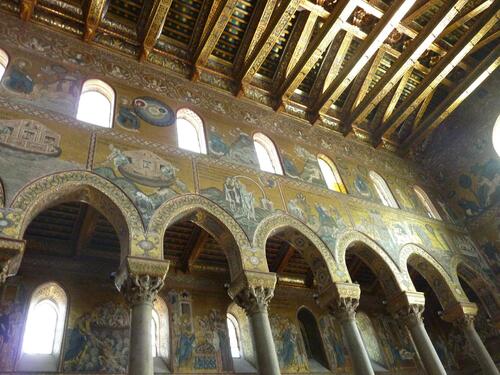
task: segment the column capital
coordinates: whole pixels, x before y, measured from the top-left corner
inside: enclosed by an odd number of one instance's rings
[[[118,290],[122,292],[128,304],[131,306],[141,303],[153,303],[159,291],[164,286],[164,280],[169,268],[170,262],[165,260],[132,257],[128,256],[123,262],[115,278],[115,284]]]
[[[242,271],[232,282],[228,289],[228,293],[235,303],[241,307],[246,311],[247,315],[251,316],[258,312],[266,312],[270,301],[274,295],[274,291],[276,283],[276,275],[273,273],[268,273],[248,271]]]
[[[332,283],[320,292],[317,298],[317,302],[319,306],[328,310],[332,314],[337,316],[341,319],[354,319],[356,310],[359,304],[360,294],[360,288],[358,284],[350,283]]]
[[[444,320],[455,325],[456,326],[464,329],[472,325],[475,317],[478,312],[478,308],[476,304],[472,302],[459,302],[447,308],[443,313],[441,317]]]
[[[388,301],[388,310],[396,319],[400,319],[407,325],[420,323],[424,320],[422,315],[425,309],[425,297],[424,293],[413,291],[404,291],[395,296]]]
[[[0,237],[0,284],[3,284],[9,276],[15,275],[20,264],[22,256],[24,252],[26,242],[24,240],[20,240]]]

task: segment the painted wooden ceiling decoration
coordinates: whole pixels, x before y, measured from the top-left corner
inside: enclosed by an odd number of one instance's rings
[[[90,43],[98,43],[125,53],[143,61],[169,68],[195,81],[201,81],[303,119],[312,125],[328,127],[345,135],[351,134],[373,145],[403,152],[422,142],[499,64],[499,0],[171,0],[3,0],[2,8],[19,14],[22,19],[44,24],[72,33]]]

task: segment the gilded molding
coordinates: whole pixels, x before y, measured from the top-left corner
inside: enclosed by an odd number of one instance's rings
[[[15,275],[21,260],[22,256],[24,252],[26,242],[23,240],[19,240],[7,238],[0,238],[0,285],[4,283],[9,276]]]

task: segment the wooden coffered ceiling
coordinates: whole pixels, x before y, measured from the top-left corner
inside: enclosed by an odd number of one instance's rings
[[[345,135],[352,134],[376,146],[380,145],[392,150],[407,151],[427,137],[499,64],[499,0],[315,0],[143,0],[3,0],[2,9],[18,13],[22,19],[49,25],[74,34],[91,43],[100,43],[128,54],[144,62],[170,67],[180,65],[189,67],[185,77],[208,83],[239,96],[245,96],[308,121],[311,125],[328,127]]]

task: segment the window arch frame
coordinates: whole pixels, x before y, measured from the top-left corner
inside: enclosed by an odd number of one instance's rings
[[[323,179],[328,189],[334,191],[345,194],[347,194],[347,190],[338,170],[338,169],[332,159],[325,155],[321,153],[317,155],[317,159]],[[320,160],[323,161],[330,170],[333,176],[335,186],[329,186],[329,185],[322,167],[321,166]]]
[[[241,333],[239,323],[237,319],[233,314],[228,312],[227,314],[226,312],[226,324],[228,328],[228,334],[230,345],[231,353],[231,357],[234,359],[240,359],[244,358],[243,351],[241,336]],[[239,356],[234,356],[233,353],[233,348],[230,331],[229,324],[231,324],[234,328],[236,338],[236,342]]]
[[[492,137],[492,142],[493,148],[499,158],[500,156],[500,114],[499,114],[496,119],[494,126],[493,124]]]
[[[10,58],[8,54],[4,49],[0,48],[0,66],[3,68],[0,68],[4,71],[0,71],[0,81],[2,80],[4,76],[10,62]]]
[[[152,324],[155,324],[155,335],[153,344],[154,352],[153,358],[161,358],[165,363],[169,361],[170,345],[170,319],[169,310],[167,304],[161,297],[157,297],[153,304],[152,319]]]
[[[387,207],[398,209],[400,208],[389,186],[384,178],[378,173],[370,169],[369,176],[371,181],[383,205]]]
[[[437,220],[442,221],[442,218],[439,212],[434,204],[426,192],[419,186],[414,184],[413,189],[419,200],[425,209],[429,218]]]
[[[63,343],[64,335],[67,323],[67,318],[69,310],[69,299],[67,294],[63,287],[58,283],[54,281],[48,281],[37,286],[33,291],[30,297],[23,330],[20,354],[16,369],[20,371],[54,371],[58,368],[60,356],[63,354]],[[50,303],[55,309],[57,315],[51,353],[37,353],[29,352],[24,348],[28,345],[25,340],[29,340],[31,320],[37,319],[33,315],[38,307],[45,302]]]
[[[276,145],[273,140],[263,133],[261,132],[255,132],[252,137],[254,148],[257,158],[259,165],[259,169],[264,172],[271,173],[278,175],[284,175],[282,161]],[[271,171],[263,168],[261,159],[257,150],[256,143],[257,143],[263,148],[266,153],[268,159],[273,170]]]
[[[76,116],[77,120],[85,122],[93,125],[98,126],[105,128],[113,128],[113,123],[115,108],[116,93],[112,86],[106,82],[98,78],[87,78],[82,84],[79,97]],[[110,108],[108,121],[106,126],[99,123],[97,123],[87,120],[80,115],[80,111],[81,101],[83,95],[90,92],[96,92],[104,97],[109,103],[109,108]]]
[[[176,112],[176,120],[175,120],[177,135],[177,143],[178,147],[184,150],[200,154],[207,155],[207,139],[206,130],[205,124],[201,116],[195,111],[188,107],[181,107]],[[197,136],[197,142],[199,151],[193,150],[189,148],[182,147],[180,143],[179,131],[179,127],[178,122],[179,119],[183,119],[185,121],[194,128],[195,132]],[[182,114],[186,111],[186,115]]]

